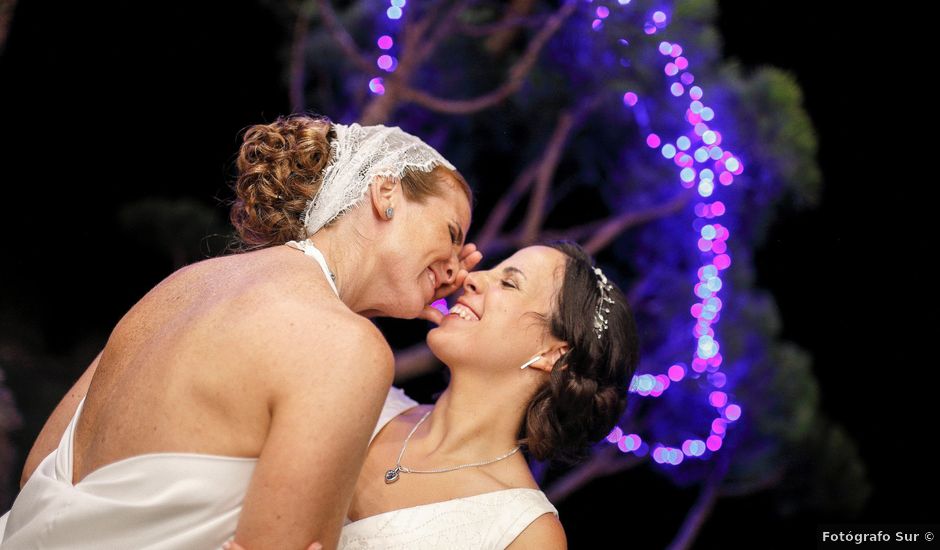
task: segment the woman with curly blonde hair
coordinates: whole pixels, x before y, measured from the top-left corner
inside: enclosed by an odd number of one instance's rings
[[[301,547],[312,539],[335,546],[369,442],[393,378],[392,350],[367,317],[425,318],[440,322],[442,315],[428,304],[458,288],[482,255],[464,241],[471,219],[471,193],[462,175],[432,147],[397,128],[335,124],[324,118],[294,116],[248,129],[241,147],[231,217],[243,244],[239,253],[197,262],[172,273],[135,304],[115,326],[103,350],[49,418],[26,461],[21,492],[0,527],[3,548],[217,548],[234,535],[252,549]]]

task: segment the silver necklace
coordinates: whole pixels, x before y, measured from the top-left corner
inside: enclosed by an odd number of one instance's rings
[[[401,460],[410,439],[419,427],[430,414],[433,410],[429,410],[416,424],[404,441],[401,451],[398,456],[395,468],[388,470],[385,474],[385,480],[386,484],[391,484],[398,480],[400,473],[439,473],[452,471],[464,468],[480,466],[492,463],[506,458],[517,452],[521,446],[517,446],[508,452],[496,458],[486,461],[460,465],[455,467],[430,470],[419,470],[411,469],[401,465]]]

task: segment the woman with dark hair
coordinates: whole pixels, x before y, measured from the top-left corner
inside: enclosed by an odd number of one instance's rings
[[[49,418],[26,461],[21,491],[9,514],[0,519],[3,549],[30,548],[98,549],[103,548],[217,548],[233,536],[254,548],[297,548],[314,539],[335,546],[373,430],[388,393],[393,373],[392,352],[368,316],[439,319],[443,316],[428,304],[460,287],[467,272],[482,258],[472,245],[463,245],[470,223],[471,193],[462,175],[432,147],[397,128],[334,124],[325,119],[297,116],[248,129],[238,159],[237,198],[230,214],[244,245],[241,253],[205,260],[177,270],[144,296],[118,323],[101,353]]]
[[[638,362],[638,339],[634,319],[624,296],[575,244],[554,243],[522,249],[490,270],[470,273],[464,283],[464,291],[442,323],[427,334],[428,347],[450,369],[450,383],[434,405],[420,405],[396,388],[392,388],[374,432],[339,542],[339,549],[441,549],[566,548],[566,539],[555,509],[539,489],[519,448],[524,448],[536,459],[576,460],[587,447],[607,435],[625,410],[627,391]]]

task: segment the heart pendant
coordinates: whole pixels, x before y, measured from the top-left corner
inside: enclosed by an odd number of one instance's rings
[[[396,468],[388,470],[385,475],[385,480],[386,484],[391,484],[398,480],[399,476],[399,468]]]

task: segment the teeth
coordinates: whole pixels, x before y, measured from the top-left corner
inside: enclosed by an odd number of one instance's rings
[[[469,309],[461,304],[456,304],[450,309],[450,313],[456,314],[460,317],[465,320],[472,321],[477,321],[481,320]]]

